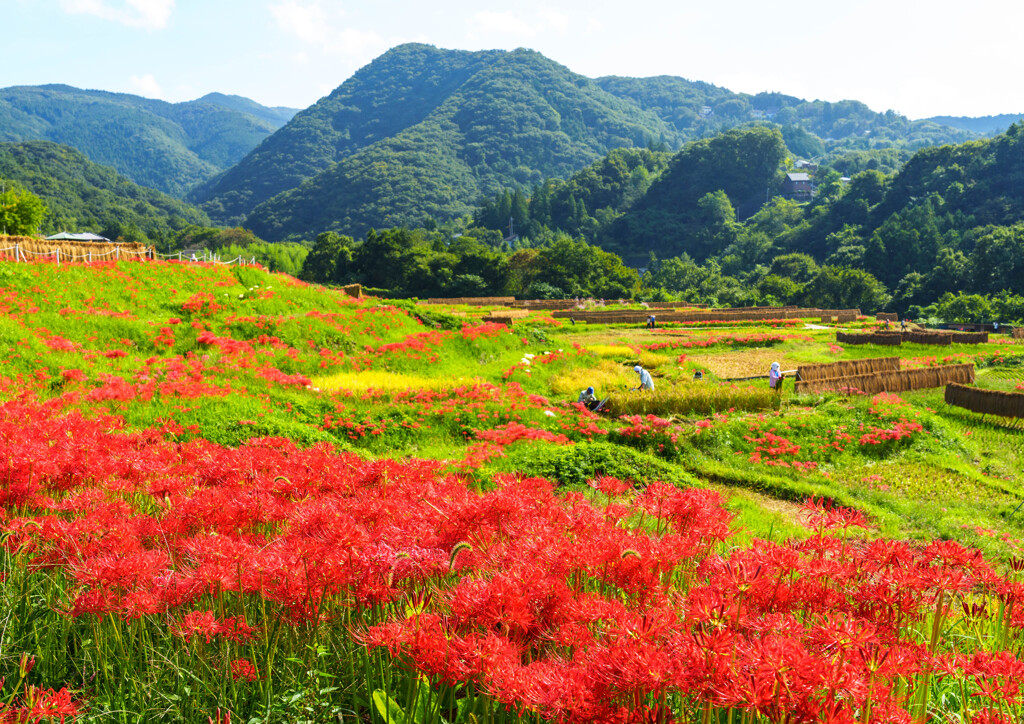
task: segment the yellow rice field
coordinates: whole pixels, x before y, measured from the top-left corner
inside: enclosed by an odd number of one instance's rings
[[[414,389],[428,389],[433,390],[448,389],[481,382],[480,378],[437,378],[381,371],[366,370],[358,372],[344,372],[325,377],[312,378],[312,387],[319,390],[332,393],[344,390],[351,393],[358,393],[373,390],[386,393],[391,393]]]

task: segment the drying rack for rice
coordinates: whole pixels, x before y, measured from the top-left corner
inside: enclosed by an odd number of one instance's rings
[[[902,344],[902,335],[898,332],[851,333],[836,331],[836,340],[837,344],[855,345],[868,344],[874,344],[884,346],[898,346]]]
[[[988,342],[988,332],[956,332],[941,330],[920,331],[916,330],[901,331],[895,330],[879,330],[868,333],[852,333],[836,332],[836,340],[838,344],[874,344],[882,346],[900,346],[903,342],[937,346],[948,346],[954,343],[961,344],[979,344]]]
[[[526,309],[508,309],[504,310],[496,310],[481,318],[482,322],[487,322],[501,324],[511,327],[515,319],[521,319],[530,317],[530,311]]]
[[[54,240],[28,236],[0,236],[0,257],[26,262],[41,259],[51,259],[61,263],[128,260],[142,260],[152,258],[153,248],[138,242],[105,242]]]
[[[973,383],[975,377],[974,364],[945,365],[911,370],[901,370],[899,357],[843,361],[831,364],[807,365],[798,368],[794,387],[797,392],[819,392],[834,391],[846,393],[857,392],[872,394],[883,392],[896,393],[944,386],[950,383]]]
[[[643,324],[655,313],[657,323],[677,323],[719,321],[757,321],[787,319],[819,318],[823,316],[822,310],[815,308],[777,307],[752,307],[748,308],[728,308],[693,310],[615,310],[561,310],[553,312],[552,316],[556,318],[567,318],[572,317],[575,321],[593,324]],[[846,310],[855,318],[860,310]]]
[[[944,399],[947,404],[963,408],[984,415],[989,414],[1003,417],[1019,419],[1024,417],[1024,394],[1013,392],[1003,392],[970,387],[963,384],[951,383],[946,385]]]
[[[801,365],[797,370],[797,381],[804,381],[820,380],[838,377],[860,375],[871,375],[881,372],[896,371],[900,370],[900,357],[885,357],[854,360],[848,360],[832,363]]]
[[[422,303],[432,305],[457,305],[480,306],[511,306],[514,301],[514,297],[508,296],[497,296],[493,297],[467,297],[445,298],[429,298]]]

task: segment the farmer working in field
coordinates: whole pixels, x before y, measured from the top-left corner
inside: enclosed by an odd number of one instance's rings
[[[649,372],[639,365],[636,365],[633,370],[638,373],[640,377],[640,384],[637,390],[654,390],[654,385],[653,380]]]
[[[777,392],[781,393],[784,379],[785,377],[781,370],[780,362],[772,362],[769,373],[769,385]]]
[[[597,406],[599,401],[595,395],[594,387],[590,386],[585,390],[580,392],[578,398],[577,402],[584,405],[589,409],[592,410]]]

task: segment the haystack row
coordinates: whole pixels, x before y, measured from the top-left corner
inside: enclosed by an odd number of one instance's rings
[[[12,259],[19,255],[22,261],[30,261],[41,258],[50,258],[56,260],[58,250],[60,262],[114,261],[124,259],[145,259],[150,257],[151,248],[142,243],[132,242],[91,242],[51,241],[35,237],[19,236],[4,236],[0,241],[0,249],[4,249],[0,254]]]
[[[961,344],[979,344],[988,342],[988,332],[977,333],[940,331],[907,331],[901,332],[893,330],[887,331],[880,330],[869,333],[850,333],[836,332],[836,341],[840,344],[874,344],[888,346],[900,346],[903,342],[937,346],[948,346],[954,343]]]
[[[945,389],[945,400],[947,404],[967,409],[974,412],[1012,418],[1024,418],[1024,394],[981,389],[951,382]]]
[[[557,300],[514,300],[511,305],[516,308],[520,308],[540,310],[566,310],[575,308],[578,304],[573,300],[555,299]]]
[[[817,380],[848,376],[871,375],[881,372],[900,371],[900,357],[885,357],[854,360],[848,360],[827,364],[812,364],[799,366],[797,370],[797,380],[807,382]]]
[[[876,386],[875,380],[876,374],[863,374],[859,375],[849,375],[807,380],[796,380],[795,385],[796,392],[804,393],[834,391],[849,393],[861,391],[865,392]]]
[[[821,309],[779,308],[766,308],[752,309],[740,308],[734,309],[691,311],[678,311],[660,312],[656,314],[657,322],[743,321],[813,318],[821,316]],[[646,321],[652,312],[648,310],[604,310],[596,311],[561,310],[553,312],[553,318],[567,318],[571,317],[577,321],[592,323],[613,324],[642,323]]]
[[[876,394],[882,392],[895,393],[939,387],[952,383],[974,383],[974,364],[960,364],[910,370],[898,370],[868,374],[850,375],[831,378],[796,382],[795,389],[799,392],[824,391],[828,390],[843,391],[858,390],[867,394]]]
[[[868,344],[874,344],[888,346],[898,346],[902,344],[902,336],[898,333],[848,333],[836,331],[836,340],[838,344],[851,344],[855,345]]]
[[[951,336],[953,344],[976,344],[987,343],[989,340],[989,332],[953,332]]]
[[[495,297],[469,297],[447,298],[428,298],[424,303],[428,304],[451,305],[490,306],[509,306],[515,301],[513,296],[497,296]]]
[[[495,310],[486,316],[482,317],[483,321],[498,322],[505,320],[529,318],[531,311],[524,309],[506,309],[504,310]]]

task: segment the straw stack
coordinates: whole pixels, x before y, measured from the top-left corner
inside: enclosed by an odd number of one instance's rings
[[[975,377],[973,364],[960,364],[910,370],[891,369],[874,372],[796,381],[795,388],[797,392],[820,392],[829,390],[846,392],[854,390],[869,394],[884,392],[896,393],[944,386],[950,383],[972,384]]]
[[[0,248],[17,245],[21,250],[23,258],[29,261],[45,257],[56,258],[56,253],[59,249],[61,262],[113,261],[121,259],[141,259],[148,258],[152,248],[137,242],[84,242],[48,240],[39,237],[19,236],[0,236]],[[14,259],[15,252],[11,250],[2,253]]]
[[[803,381],[820,380],[855,375],[871,375],[881,372],[900,371],[900,357],[885,357],[854,360],[846,360],[829,364],[812,364],[799,366],[797,372],[797,379]]]
[[[947,404],[967,409],[974,412],[1012,418],[1024,418],[1024,394],[1018,393],[986,390],[955,383],[949,383],[945,389],[945,400]]]
[[[494,297],[469,297],[447,298],[430,298],[425,301],[426,304],[436,305],[459,305],[482,306],[509,306],[515,301],[514,297],[508,296]]]

